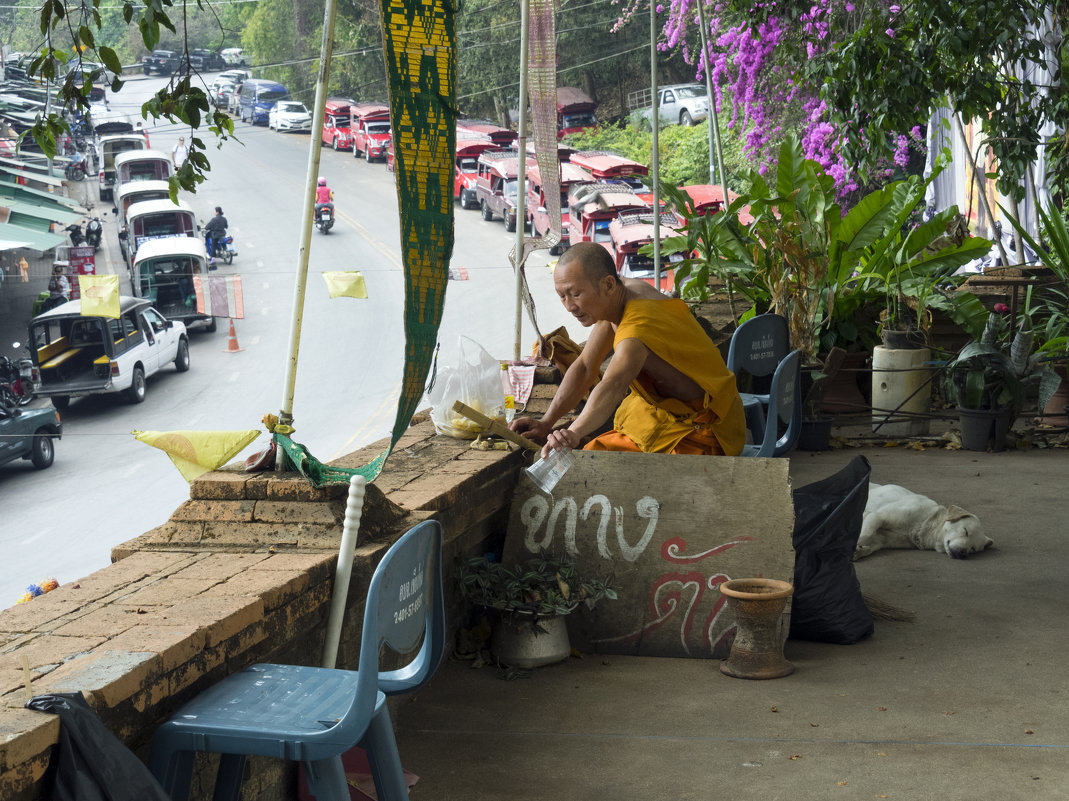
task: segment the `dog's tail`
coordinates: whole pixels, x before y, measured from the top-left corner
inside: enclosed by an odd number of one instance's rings
[[[898,622],[914,622],[916,616],[915,612],[901,608],[863,592],[862,596],[865,604],[873,618],[880,620]]]

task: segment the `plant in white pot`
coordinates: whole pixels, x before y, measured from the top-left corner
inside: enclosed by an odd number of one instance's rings
[[[581,607],[592,608],[602,599],[616,600],[613,574],[604,578],[579,576],[571,557],[565,553],[542,552],[510,568],[496,560],[481,556],[458,561],[455,574],[463,596],[476,605],[484,607],[497,613],[490,649],[499,662],[521,668],[534,667],[561,661],[571,653],[565,622],[566,616]]]

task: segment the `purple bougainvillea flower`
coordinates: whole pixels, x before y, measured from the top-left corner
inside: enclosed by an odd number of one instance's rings
[[[1007,314],[1010,310],[1009,306],[1003,303],[996,303],[993,308],[994,312],[1000,314]]]

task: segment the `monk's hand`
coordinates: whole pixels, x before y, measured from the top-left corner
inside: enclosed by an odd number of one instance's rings
[[[541,451],[541,455],[544,459],[552,450],[569,450],[577,448],[581,437],[575,432],[567,428],[562,428],[550,432],[547,437],[547,442]]]
[[[552,425],[547,422],[528,417],[520,417],[513,420],[509,425],[510,430],[523,435],[537,443],[541,444],[545,442],[549,433],[552,429]]]

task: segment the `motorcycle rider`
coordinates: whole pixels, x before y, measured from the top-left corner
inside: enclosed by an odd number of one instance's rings
[[[320,210],[325,206],[330,209],[332,221],[334,216],[334,205],[333,201],[334,195],[332,191],[327,185],[327,178],[319,176],[316,191],[316,199],[314,211],[315,219],[318,219]]]
[[[216,206],[214,216],[204,225],[204,232],[208,254],[213,263],[216,249],[220,249],[225,247],[224,240],[228,226],[228,222],[220,206]]]

